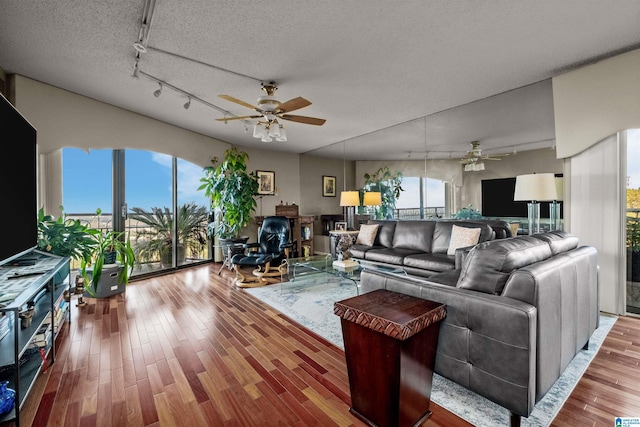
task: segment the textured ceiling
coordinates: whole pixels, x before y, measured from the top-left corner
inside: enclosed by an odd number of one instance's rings
[[[15,73],[240,146],[359,159],[443,158],[463,156],[472,140],[479,140],[486,153],[512,152],[554,145],[553,106],[550,78],[569,70],[640,46],[640,0],[487,1],[469,0],[393,1],[315,1],[163,0],[154,1],[1,0],[0,5],[0,66],[8,73]],[[323,127],[287,122],[288,141],[265,143],[251,136],[251,123],[215,121],[226,114],[240,116],[252,114],[252,110],[217,97],[224,93],[252,104],[262,95],[259,82],[272,80],[278,84],[277,98],[282,101],[301,96],[314,104],[293,113],[328,119]],[[132,44],[140,38],[145,7],[153,12],[148,14],[147,52],[138,55]],[[158,85],[157,78],[180,90],[165,87],[160,98],[152,96]],[[188,110],[182,108],[187,99],[182,90],[206,102],[193,100]]]

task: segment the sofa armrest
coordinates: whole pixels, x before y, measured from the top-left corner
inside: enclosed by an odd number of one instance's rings
[[[441,323],[435,366],[435,372],[491,400],[518,415],[528,416],[535,406],[537,333],[537,309],[530,304],[508,298],[440,284],[416,278],[364,270],[361,277],[361,293],[384,289],[434,301],[447,305],[447,315]]]

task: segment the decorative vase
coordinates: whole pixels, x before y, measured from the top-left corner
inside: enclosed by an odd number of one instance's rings
[[[10,411],[14,407],[15,399],[15,391],[7,387],[9,381],[2,381],[0,384],[0,415],[4,414]]]

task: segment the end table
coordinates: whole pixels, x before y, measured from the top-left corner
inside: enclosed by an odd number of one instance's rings
[[[440,322],[446,316],[446,307],[442,304],[407,295],[384,290],[371,292],[334,303],[334,314],[340,316],[346,357],[352,405],[349,411],[370,426],[393,427],[418,426],[430,417],[429,404]]]

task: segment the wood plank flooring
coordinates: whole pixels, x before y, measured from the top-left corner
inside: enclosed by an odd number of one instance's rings
[[[363,426],[348,410],[350,402],[347,372],[343,351],[233,285],[234,274],[226,270],[217,275],[220,264],[209,264],[131,283],[124,294],[101,300],[85,298],[88,303],[84,308],[76,307],[76,298],[72,299],[72,321],[59,337],[56,362],[37,380],[23,409],[21,422],[25,426]],[[614,416],[640,416],[640,369],[640,319],[622,318],[617,322],[598,355],[553,423],[558,426],[612,426]],[[472,426],[432,402],[433,415],[423,427]]]

